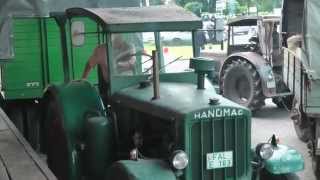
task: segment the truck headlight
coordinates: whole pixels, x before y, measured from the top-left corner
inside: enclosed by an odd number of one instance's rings
[[[188,158],[187,154],[184,151],[180,150],[176,150],[178,151],[174,151],[171,157],[171,161],[172,165],[175,169],[180,170],[185,169],[187,166],[189,161]]]
[[[264,160],[266,160],[272,157],[272,156],[274,152],[273,146],[269,143],[262,143],[258,145],[257,144],[256,151],[257,155]]]

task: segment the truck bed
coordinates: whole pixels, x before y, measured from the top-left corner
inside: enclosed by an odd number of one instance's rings
[[[46,165],[40,158],[27,142],[9,119],[2,109],[0,109],[0,180],[56,180],[56,178]]]

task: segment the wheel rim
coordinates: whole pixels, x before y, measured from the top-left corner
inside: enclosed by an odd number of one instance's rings
[[[244,103],[247,103],[249,98],[250,98],[251,92],[249,80],[246,76],[241,76],[241,77],[237,79],[235,89],[236,87],[236,91],[238,95],[238,99]]]
[[[246,72],[239,68],[238,70],[238,68],[234,70],[234,74],[228,74],[226,78],[229,82],[225,82],[224,85],[224,89],[223,91],[225,96],[229,99],[239,104],[247,106],[250,102],[252,98],[252,85],[250,82],[251,80]]]

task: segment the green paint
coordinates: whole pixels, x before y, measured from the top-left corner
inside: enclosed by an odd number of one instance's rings
[[[112,133],[107,131],[111,128],[106,118],[105,110],[104,106],[95,88],[87,81],[74,81],[67,84],[49,86],[45,93],[51,93],[56,96],[58,103],[61,107],[64,129],[68,140],[69,160],[69,180],[78,180],[82,175],[83,171],[82,167],[87,163],[81,163],[83,156],[80,154],[78,149],[79,143],[88,141],[88,148],[89,152],[96,152],[91,154],[88,161],[83,161],[89,163],[98,162],[98,164],[89,168],[89,172],[93,173],[92,176],[101,176],[102,172],[101,168],[105,167],[109,157],[112,152],[108,152],[108,146],[112,144],[108,139]],[[105,118],[101,119],[87,119],[92,112]],[[93,128],[86,132],[85,126]],[[97,136],[95,141],[91,141],[93,136]],[[101,149],[91,149],[97,146]],[[100,168],[96,165],[101,165]],[[106,162],[100,162],[104,160]]]
[[[279,145],[274,149],[274,153],[272,157],[266,161],[266,169],[270,172],[274,174],[283,174],[301,171],[302,170],[304,169],[304,161],[302,155],[298,152],[296,150],[284,145]]]
[[[170,167],[164,162],[159,160],[153,159],[147,159],[149,160],[144,160],[134,161],[124,160],[116,162],[109,170],[107,174],[107,178],[105,179],[115,179],[123,177],[125,177],[131,180],[151,180],[149,179],[156,180],[176,180],[176,178]]]

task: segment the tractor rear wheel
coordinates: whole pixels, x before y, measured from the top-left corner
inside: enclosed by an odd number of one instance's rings
[[[45,133],[46,139],[45,144],[46,142],[47,160],[48,166],[53,172],[59,180],[69,180],[68,170],[69,171],[68,163],[69,153],[67,143],[67,138],[63,126],[63,118],[62,120],[63,115],[60,108],[54,95],[47,93],[44,99],[45,107],[45,115],[44,115],[46,134]]]
[[[261,108],[264,104],[264,100],[265,98],[262,92],[261,81],[260,77],[254,66],[245,60],[240,59],[226,65],[226,67],[223,71],[221,82],[221,88],[223,96],[231,100],[252,110],[257,110]]]

